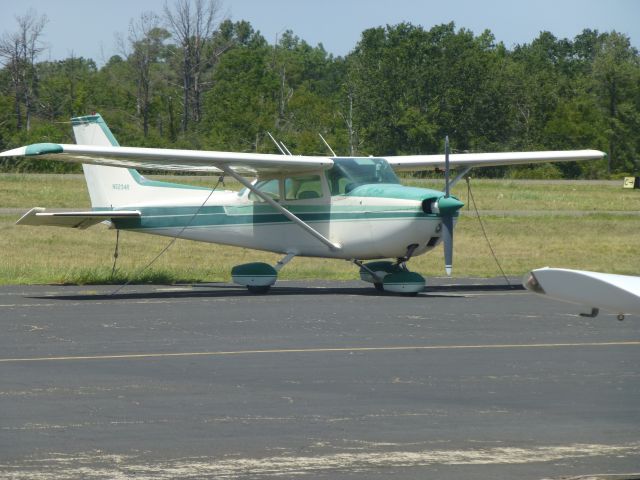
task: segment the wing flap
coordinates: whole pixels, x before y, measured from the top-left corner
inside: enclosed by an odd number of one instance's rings
[[[18,225],[41,226],[54,226],[72,228],[85,229],[96,224],[118,218],[141,218],[141,212],[136,210],[126,211],[67,211],[49,212],[45,209],[40,207],[35,207],[22,216],[16,223]]]

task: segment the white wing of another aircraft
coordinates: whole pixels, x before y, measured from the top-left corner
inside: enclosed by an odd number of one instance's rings
[[[587,316],[595,316],[600,308],[619,314],[620,319],[624,318],[624,313],[631,313],[640,314],[640,277],[576,270],[545,267],[531,271],[524,277],[523,284],[529,290],[552,298],[582,305],[592,309],[592,314]]]

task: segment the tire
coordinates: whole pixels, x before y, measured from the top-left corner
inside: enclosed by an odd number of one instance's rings
[[[255,294],[264,294],[268,293],[271,287],[270,285],[264,286],[252,286],[248,285],[247,288],[250,293]]]

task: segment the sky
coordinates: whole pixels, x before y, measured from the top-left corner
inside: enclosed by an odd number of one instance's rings
[[[640,49],[640,0],[475,0],[267,0],[220,0],[224,16],[234,21],[247,20],[271,43],[286,30],[291,30],[302,39],[314,46],[321,43],[327,51],[337,56],[347,55],[358,43],[362,31],[368,28],[407,22],[429,29],[433,26],[453,21],[457,27],[471,30],[477,35],[488,29],[508,48],[534,40],[541,31],[549,31],[559,38],[573,38],[585,28],[596,29],[601,32],[615,30],[628,36],[633,46]],[[60,60],[71,56],[91,58],[101,66],[113,55],[118,53],[116,33],[126,35],[130,21],[146,11],[162,13],[165,0],[22,0],[0,0],[0,35],[16,31],[16,15],[23,15],[31,8],[49,18],[41,39],[47,47],[38,60]],[[166,0],[170,7],[176,0]]]

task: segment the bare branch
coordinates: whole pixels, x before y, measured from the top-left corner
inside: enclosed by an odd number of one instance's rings
[[[48,18],[44,15],[38,15],[35,10],[31,9],[25,15],[16,17],[18,31],[10,34],[5,33],[0,40],[0,57],[4,65],[10,71],[15,98],[14,107],[19,129],[22,127],[22,104],[24,105],[26,125],[26,130],[30,129],[30,121],[33,105],[37,103],[35,90],[37,82],[37,74],[35,66],[35,61],[38,56],[45,48],[40,39]]]
[[[182,69],[183,111],[182,131],[186,131],[191,120],[198,122],[200,117],[202,89],[205,82],[204,78],[207,62],[204,54],[205,46],[212,41],[221,9],[219,0],[175,0],[171,9],[166,2],[164,6],[164,13],[169,28],[181,49],[182,57]]]

